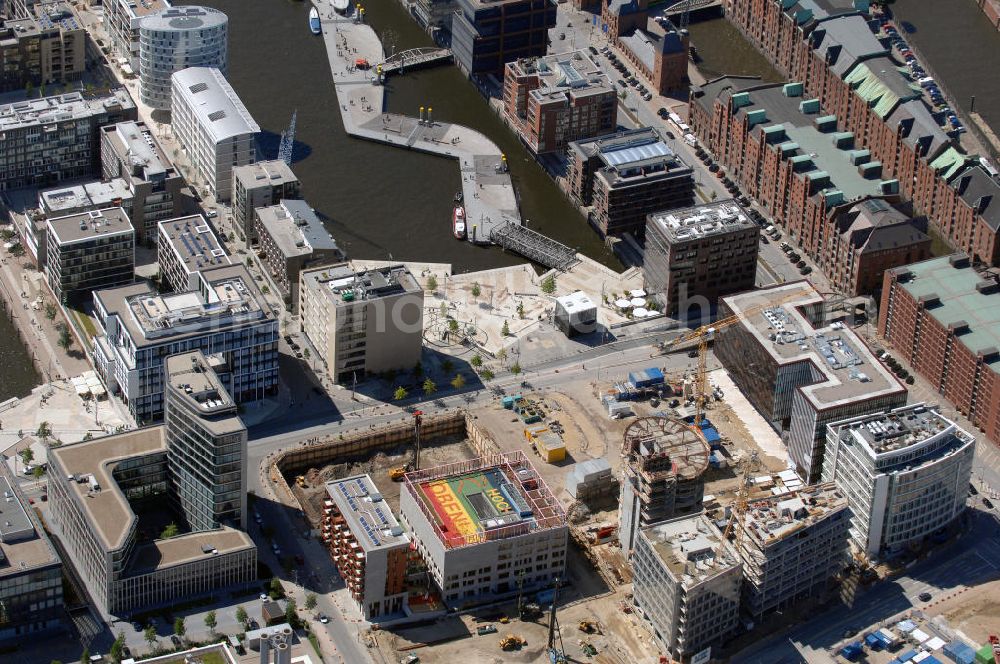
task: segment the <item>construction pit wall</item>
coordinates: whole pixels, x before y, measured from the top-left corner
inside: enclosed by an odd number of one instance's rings
[[[332,438],[282,451],[267,468],[268,475],[282,501],[294,507],[302,509],[308,522],[316,529],[321,522],[323,515],[311,505],[302,503],[294,494],[286,479],[311,468],[317,468],[351,459],[357,459],[391,449],[414,439],[414,426],[412,421],[406,420],[369,431],[362,431],[336,438]],[[489,455],[502,451],[494,438],[475,423],[474,417],[464,411],[453,411],[447,413],[423,416],[421,426],[421,444],[431,446],[436,440],[448,437],[465,437],[477,456]]]

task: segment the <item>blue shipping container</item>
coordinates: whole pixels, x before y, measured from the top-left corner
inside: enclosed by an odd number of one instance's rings
[[[963,641],[957,640],[944,646],[943,653],[950,659],[957,664],[974,664],[975,660],[975,650]]]
[[[666,381],[663,372],[658,368],[652,367],[647,369],[645,373],[646,373],[650,380],[652,384],[662,384]]]

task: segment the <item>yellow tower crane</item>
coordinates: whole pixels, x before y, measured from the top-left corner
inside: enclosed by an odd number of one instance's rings
[[[704,406],[708,399],[707,372],[707,352],[709,342],[713,340],[715,332],[727,328],[740,322],[747,317],[764,310],[779,306],[790,300],[801,296],[801,292],[793,291],[782,296],[744,309],[738,314],[727,317],[689,331],[661,345],[664,354],[678,346],[693,341],[698,341],[698,365],[694,382],[694,391],[696,410],[694,425],[699,427],[704,415]]]

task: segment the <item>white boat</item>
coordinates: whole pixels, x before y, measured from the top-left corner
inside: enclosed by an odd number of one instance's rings
[[[351,5],[350,0],[331,0],[333,6],[336,11],[342,14],[347,12]]]
[[[320,19],[318,11],[315,7],[311,7],[309,14],[309,26],[312,34],[317,35],[321,34],[322,31]]]
[[[460,240],[465,239],[466,233],[466,229],[465,210],[463,206],[457,204],[454,208],[453,213],[453,232],[455,237]]]

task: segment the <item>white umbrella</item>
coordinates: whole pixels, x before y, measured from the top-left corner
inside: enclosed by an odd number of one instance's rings
[[[646,304],[646,300],[641,297],[633,297],[630,302],[631,306],[636,307],[644,307]]]
[[[644,317],[648,316],[649,312],[647,309],[640,307],[633,310],[633,315],[636,317]]]
[[[627,308],[633,305],[630,300],[622,298],[615,301],[615,305],[619,308]]]
[[[646,296],[646,292],[642,289],[635,289],[630,291],[630,296],[633,297],[644,297]]]

